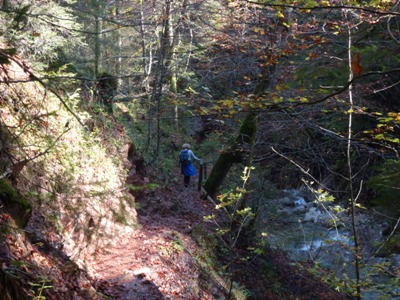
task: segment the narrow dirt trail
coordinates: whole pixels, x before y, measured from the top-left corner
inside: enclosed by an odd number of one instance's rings
[[[138,211],[138,228],[121,240],[115,240],[112,245],[98,252],[96,256],[89,259],[89,273],[94,280],[96,289],[105,295],[89,298],[95,300],[157,300],[161,299],[182,300],[202,300],[223,299],[226,294],[226,282],[217,277],[218,270],[205,263],[207,253],[203,253],[195,240],[204,237],[213,230],[209,223],[202,221],[205,215],[216,214],[215,206],[211,201],[200,199],[200,195],[194,187],[187,189],[174,187],[170,188],[160,188],[141,197],[138,201],[142,207]],[[266,251],[265,254],[239,266],[240,270],[238,280],[254,293],[250,299],[273,300],[277,299],[328,300],[348,299],[347,295],[338,293],[310,274],[298,268],[280,253]],[[267,265],[271,273],[259,271]]]
[[[138,210],[139,227],[123,240],[118,241],[112,246],[100,252],[91,261],[92,275],[98,282],[99,287],[109,299],[149,300],[166,299],[214,299],[213,294],[217,293],[213,287],[203,287],[205,279],[196,260],[196,247],[191,235],[193,228],[204,225],[203,216],[212,213],[214,205],[208,201],[200,199],[200,193],[192,187],[184,190],[180,188],[159,190],[155,193],[146,195],[140,202],[142,208]]]

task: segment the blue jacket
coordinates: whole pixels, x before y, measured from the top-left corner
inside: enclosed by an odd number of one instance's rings
[[[185,166],[184,167],[181,163],[181,173],[185,176],[194,176],[197,174],[195,169],[192,163],[192,160],[200,160],[199,158],[194,155],[193,151],[189,149],[188,151],[189,157],[189,164]]]

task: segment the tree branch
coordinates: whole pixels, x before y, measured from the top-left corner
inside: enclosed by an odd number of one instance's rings
[[[246,1],[249,3],[258,5],[262,6],[271,7],[290,8],[298,10],[315,10],[336,9],[345,9],[363,11],[370,13],[379,14],[379,15],[396,16],[400,16],[400,12],[393,12],[377,10],[365,7],[346,5],[324,6],[303,6],[293,5],[283,4],[269,3],[254,1]]]
[[[23,64],[13,57],[3,53],[1,54],[7,57],[7,58],[17,64],[24,72],[28,73],[30,78],[34,81],[38,81],[42,86],[56,96],[66,109],[67,111],[71,113],[81,126],[84,127],[84,125],[80,119],[76,114],[67,104],[57,92],[53,89],[48,86],[47,86],[45,82],[39,78]]]

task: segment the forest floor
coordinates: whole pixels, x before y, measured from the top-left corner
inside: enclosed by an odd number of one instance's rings
[[[195,188],[191,188],[178,190],[164,189],[153,194],[149,194],[142,198],[138,215],[139,227],[131,234],[111,248],[105,249],[93,259],[92,264],[95,276],[100,282],[99,288],[108,296],[114,299],[131,299],[135,300],[144,299],[214,299],[211,286],[208,292],[206,287],[201,288],[202,273],[196,260],[196,256],[200,259],[201,254],[197,253],[198,248],[191,235],[195,226],[202,223],[203,216],[210,213],[213,208],[212,203],[200,199],[200,195]]]
[[[215,205],[209,200],[201,199],[200,194],[194,186],[186,189],[176,186],[172,188],[160,188],[138,199],[141,207],[138,211],[139,227],[131,234],[111,247],[100,252],[89,262],[92,266],[91,274],[97,281],[96,287],[109,299],[149,300],[166,299],[225,299],[229,287],[227,278],[222,278],[215,260],[216,255],[211,259],[213,248],[208,254],[205,249],[211,246],[213,238],[200,248],[199,242],[207,236],[211,236],[213,231],[212,223],[203,222],[203,217],[215,213]],[[233,299],[347,299],[346,295],[337,293],[306,272],[298,269],[281,254],[269,253],[244,263],[236,263],[239,276],[235,278],[242,287]],[[245,250],[237,257],[248,255]]]

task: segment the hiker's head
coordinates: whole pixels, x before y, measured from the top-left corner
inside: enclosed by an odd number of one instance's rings
[[[184,144],[183,144],[182,148],[185,149],[190,149],[191,148],[190,144],[186,143]]]

